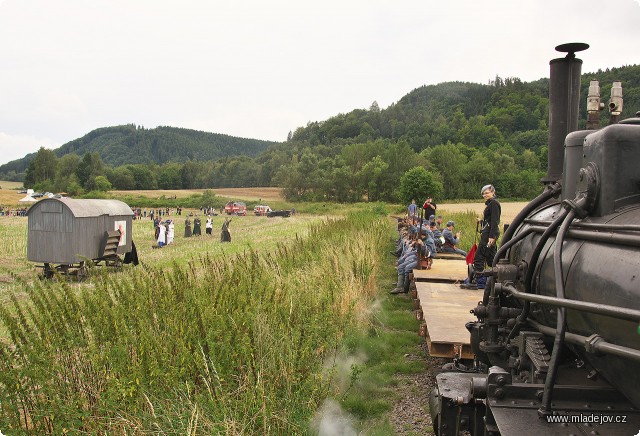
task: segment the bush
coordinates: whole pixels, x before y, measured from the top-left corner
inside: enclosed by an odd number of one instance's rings
[[[104,192],[108,191],[112,189],[112,185],[111,184],[106,177],[102,176],[97,176],[94,181],[94,184],[95,190]]]
[[[398,193],[399,200],[404,204],[409,204],[413,198],[419,203],[429,197],[436,199],[440,197],[444,191],[442,183],[433,173],[429,172],[423,167],[414,167],[406,172],[401,178]]]

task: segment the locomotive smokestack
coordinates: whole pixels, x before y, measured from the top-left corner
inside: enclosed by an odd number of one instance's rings
[[[579,106],[581,70],[582,60],[576,58],[574,53],[587,49],[590,45],[582,43],[570,43],[557,46],[556,51],[567,53],[566,57],[550,60],[550,69],[549,100],[550,100],[549,117],[548,162],[547,176],[542,181],[547,184],[554,183],[562,178],[565,137],[571,132],[577,130]]]

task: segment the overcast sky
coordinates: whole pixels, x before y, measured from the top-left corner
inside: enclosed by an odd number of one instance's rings
[[[591,48],[577,56],[584,60],[583,72],[640,63],[640,0],[270,0],[226,0],[0,0],[0,165],[43,147],[55,148],[100,127],[132,123],[150,128],[165,125],[281,142],[298,127],[358,108],[368,108],[374,100],[384,109],[418,86],[458,80],[485,84],[496,76],[518,77],[526,82],[549,76],[549,59],[564,56],[554,51],[556,44],[579,41],[589,43]]]

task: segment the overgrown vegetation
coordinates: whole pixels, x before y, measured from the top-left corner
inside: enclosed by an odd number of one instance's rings
[[[335,371],[322,368],[335,355],[343,338],[357,327],[368,326],[370,305],[384,257],[385,244],[389,234],[386,220],[371,212],[362,212],[314,226],[306,238],[297,238],[268,254],[249,251],[230,258],[202,258],[164,270],[147,265],[124,274],[97,274],[90,285],[77,289],[66,282],[25,284],[26,297],[11,296],[11,303],[0,308],[0,315],[11,339],[0,341],[0,413],[4,431],[26,430],[36,434],[59,434],[69,431],[94,433],[137,434],[156,432],[191,434],[307,433],[310,415],[330,392]]]

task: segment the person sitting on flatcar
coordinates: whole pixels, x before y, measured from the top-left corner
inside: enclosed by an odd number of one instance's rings
[[[453,233],[455,225],[454,221],[448,221],[445,230],[441,233],[445,240],[442,246],[441,252],[446,253],[454,253],[466,256],[467,253],[457,247],[459,245],[461,233],[459,232]]]

